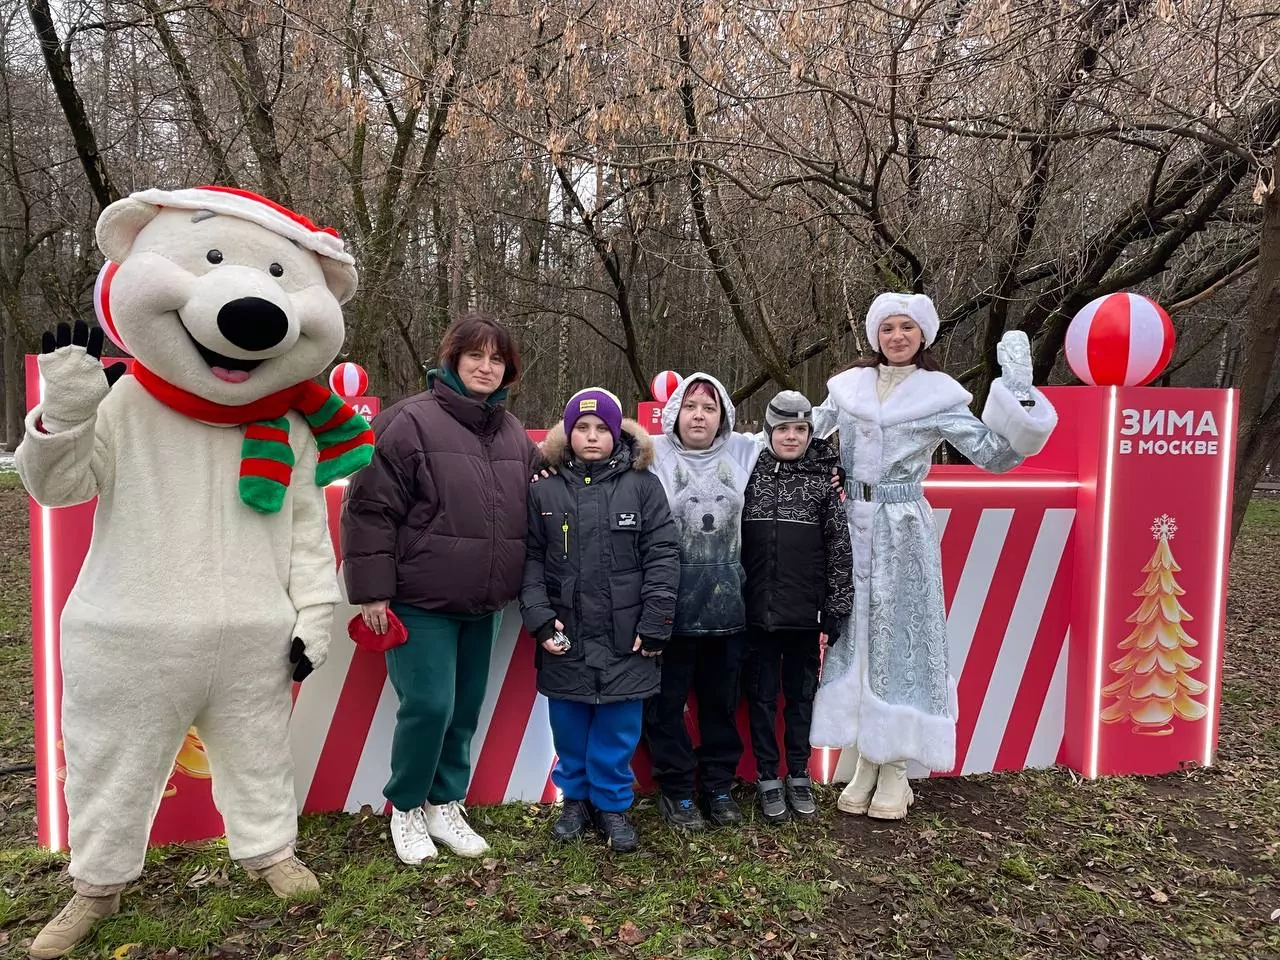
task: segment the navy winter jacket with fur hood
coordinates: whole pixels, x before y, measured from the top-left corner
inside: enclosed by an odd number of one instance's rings
[[[636,422],[624,419],[622,436],[609,460],[588,464],[573,458],[561,425],[550,431],[542,447],[546,462],[559,465],[558,473],[531,486],[529,493],[529,533],[520,601],[524,624],[540,640],[551,635],[556,618],[563,623],[572,648],[561,656],[537,648],[538,690],[550,698],[601,703],[647,698],[659,691],[660,661],[631,651],[637,634],[644,638],[647,649],[662,649],[671,634],[680,566],[674,524],[660,480],[647,470],[654,450],[650,438]]]

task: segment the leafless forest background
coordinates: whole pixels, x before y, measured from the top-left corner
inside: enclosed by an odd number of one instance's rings
[[[517,330],[527,367],[513,410],[530,424],[546,423],[575,386],[603,382],[634,402],[657,370],[706,368],[720,375],[753,418],[774,388],[795,386],[820,401],[826,377],[863,349],[849,323],[882,288],[926,291],[940,304],[944,364],[981,400],[997,369],[994,345],[1008,328],[1031,336],[1039,381],[1072,382],[1061,353],[1068,319],[1091,298],[1122,289],[1147,293],[1171,311],[1180,340],[1163,384],[1241,388],[1239,511],[1280,438],[1280,401],[1272,384],[1280,316],[1280,9],[1264,0],[964,0],[723,2],[719,0],[221,0],[187,3],[164,0],[0,0],[4,141],[0,148],[0,274],[7,440],[19,437],[22,354],[37,348],[41,331],[61,318],[92,319],[91,286],[101,261],[91,231],[101,207],[134,189],[216,182],[256,189],[342,231],[361,266],[361,291],[349,306],[346,356],[368,367],[375,392],[388,400],[416,390],[448,318],[469,306],[503,314]]]

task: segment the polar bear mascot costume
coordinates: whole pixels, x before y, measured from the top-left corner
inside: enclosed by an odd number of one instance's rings
[[[335,357],[345,337],[341,305],[356,292],[357,271],[338,234],[251,192],[218,187],[142,191],[106,207],[96,224],[97,243],[107,258],[95,296],[103,329],[136,359],[130,377],[100,362],[104,330],[63,324],[45,336],[39,363],[44,399],[28,416],[15,460],[25,487],[39,504],[58,508],[98,498],[91,545],[61,619],[62,717],[74,897],[28,948],[34,958],[62,956],[119,907],[120,890],[141,874],[151,826],[183,735],[194,724],[208,750],[215,803],[224,819],[230,855],[282,898],[317,889],[316,877],[294,855],[297,815],[289,737],[291,686],[324,662],[339,590],[322,486],[369,463],[373,439],[367,423],[315,380]]]

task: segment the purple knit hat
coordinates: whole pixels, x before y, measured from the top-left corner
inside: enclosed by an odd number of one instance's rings
[[[566,434],[572,433],[575,424],[581,416],[590,414],[598,417],[605,423],[616,443],[620,437],[623,415],[619,399],[612,393],[602,388],[593,388],[580,390],[571,397],[564,410],[564,427]]]

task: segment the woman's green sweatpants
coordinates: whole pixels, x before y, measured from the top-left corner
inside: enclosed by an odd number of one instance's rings
[[[453,617],[395,603],[391,608],[407,627],[408,642],[385,652],[388,674],[400,702],[391,749],[391,775],[383,793],[395,808],[406,811],[427,802],[437,805],[465,798],[471,775],[471,747],[487,685],[491,651],[501,621],[502,611],[479,618]]]

